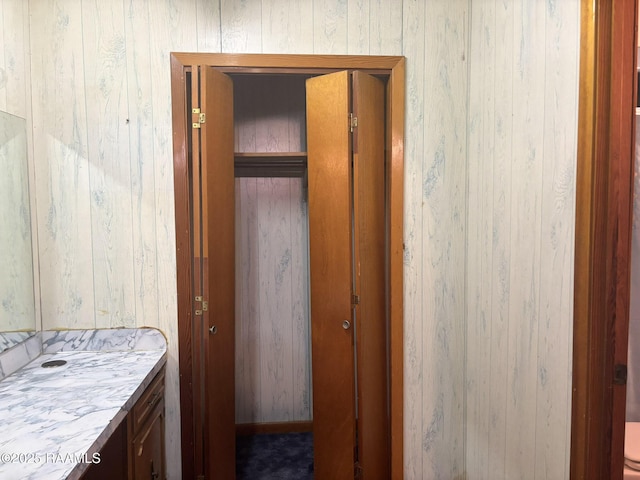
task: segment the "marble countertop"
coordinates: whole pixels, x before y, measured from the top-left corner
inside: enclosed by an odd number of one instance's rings
[[[77,479],[93,461],[100,460],[92,455],[100,449],[126,416],[139,397],[166,361],[166,343],[160,331],[144,328],[141,342],[139,331],[119,329],[113,331],[55,332],[51,335],[43,335],[43,353],[18,371],[0,381],[0,478],[4,480],[43,479]],[[66,365],[44,369],[41,364],[50,360],[65,360]]]

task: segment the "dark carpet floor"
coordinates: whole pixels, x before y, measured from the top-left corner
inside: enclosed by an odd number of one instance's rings
[[[313,439],[311,431],[301,433],[275,434],[263,434],[248,436],[238,436],[236,443],[236,472],[237,480],[313,480]]]

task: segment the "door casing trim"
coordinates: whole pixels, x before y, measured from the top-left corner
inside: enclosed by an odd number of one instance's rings
[[[403,207],[405,84],[405,58],[400,56],[302,55],[195,53],[175,53],[170,54],[171,66],[171,79],[176,240],[178,322],[182,465],[183,478],[196,478],[196,460],[194,430],[195,412],[202,407],[194,392],[192,347],[197,339],[193,338],[191,268],[190,201],[186,99],[186,72],[199,65],[216,67],[222,71],[244,73],[327,73],[340,70],[363,70],[368,72],[388,75],[387,156],[386,160],[389,243],[387,250],[389,261],[388,285],[389,311],[390,444],[391,478],[403,478],[403,267]]]
[[[570,475],[572,479],[622,479],[626,387],[613,383],[614,364],[626,364],[628,344],[631,225],[635,128],[634,98],[636,94],[637,0],[581,0],[581,23],[576,204],[572,407]]]

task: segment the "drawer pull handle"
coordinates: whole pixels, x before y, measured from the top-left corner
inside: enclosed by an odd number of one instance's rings
[[[160,393],[156,391],[148,401],[147,404],[150,408],[152,406],[156,403],[160,396]]]

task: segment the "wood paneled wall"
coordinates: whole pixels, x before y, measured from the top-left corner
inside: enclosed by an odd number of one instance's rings
[[[311,420],[311,386],[308,247],[308,218],[306,196],[301,178],[238,178],[236,182],[236,388],[236,423],[264,423]]]
[[[466,466],[470,478],[517,478],[554,479],[569,478],[569,452],[573,307],[573,284],[577,126],[577,97],[579,26],[579,1],[539,2],[519,1],[474,2],[472,11],[469,102],[467,299]]]
[[[533,2],[522,0],[272,0],[239,2],[231,0],[2,0],[0,102],[21,102],[32,127],[44,328],[138,325],[161,327],[169,339],[170,353],[167,374],[167,455],[170,480],[180,478],[174,223],[169,72],[169,51],[406,55],[407,59],[405,167],[405,478],[484,478],[489,465],[513,477],[563,478],[567,462],[570,359],[573,202],[579,17],[577,1]],[[12,70],[7,52],[22,52],[23,66]],[[15,22],[11,12],[24,12]]]

